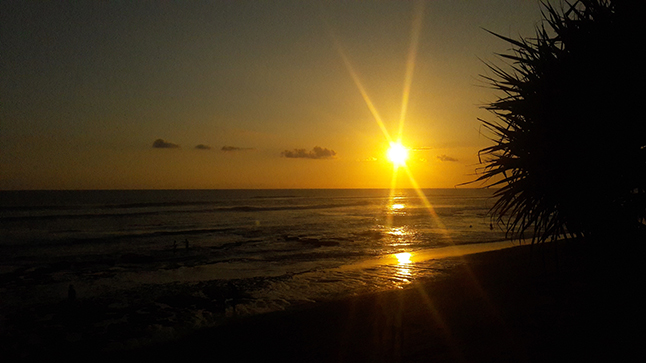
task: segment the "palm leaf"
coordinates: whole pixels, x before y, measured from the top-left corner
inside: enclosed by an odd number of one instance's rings
[[[626,19],[631,12],[640,13],[627,5],[620,15],[614,2],[607,0],[581,0],[570,3],[564,2],[559,9],[548,3],[542,3],[543,24],[536,27],[535,38],[513,39],[484,29],[489,33],[511,45],[512,53],[497,56],[508,64],[501,66],[485,63],[492,75],[481,77],[494,89],[502,94],[501,98],[483,107],[496,116],[497,121],[479,120],[493,144],[479,151],[478,157],[483,166],[476,181],[498,188],[493,195],[497,199],[491,210],[493,219],[506,227],[508,235],[521,238],[531,231],[532,244],[564,236],[583,236],[604,234],[599,215],[613,214],[611,228],[643,226],[646,219],[646,122],[622,124],[628,132],[603,129],[608,117],[620,120],[630,113],[624,109],[626,105],[634,107],[633,114],[640,114],[635,105],[609,93],[625,95],[635,91],[636,84],[620,80],[616,75],[644,74],[639,62],[632,62],[633,68],[626,67],[622,60],[624,49],[612,38],[620,36],[634,40],[625,44],[641,43],[641,26],[628,27],[616,19]],[[608,157],[603,150],[614,150],[620,157]],[[601,42],[605,48],[600,52],[595,52]],[[618,158],[632,162],[615,162]],[[595,76],[600,82],[590,82]],[[591,197],[599,198],[591,203]]]

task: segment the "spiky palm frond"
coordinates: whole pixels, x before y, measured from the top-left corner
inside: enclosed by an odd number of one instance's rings
[[[637,104],[644,94],[641,83],[636,90],[632,83],[643,78],[644,71],[633,49],[644,31],[631,20],[635,9],[606,0],[581,0],[558,9],[548,4],[543,4],[543,24],[536,28],[536,38],[516,40],[490,32],[495,36],[511,44],[514,53],[499,55],[509,62],[508,69],[487,63],[492,75],[483,77],[503,96],[485,107],[498,118],[495,122],[480,120],[485,128],[493,134],[494,145],[481,150],[479,155],[485,166],[477,181],[490,181],[489,187],[501,187],[495,193],[497,200],[492,209],[494,215],[514,237],[523,238],[531,230],[532,242],[541,242],[567,234],[574,236],[598,235],[609,229],[631,229],[641,227],[646,216],[646,121]]]

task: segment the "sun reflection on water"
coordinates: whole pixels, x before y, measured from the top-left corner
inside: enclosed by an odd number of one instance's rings
[[[413,254],[406,252],[402,253],[399,253],[394,255],[397,260],[399,265],[403,265],[411,263],[410,257],[411,259],[412,255]]]
[[[385,232],[386,238],[385,242],[387,247],[390,251],[397,250],[410,246],[414,243],[416,235],[415,230],[410,228],[409,226],[400,226],[398,227],[392,227],[388,228]]]
[[[413,273],[411,268],[411,260],[412,254],[407,252],[398,253],[393,255],[397,259],[397,263],[395,267],[394,278],[396,282],[397,287],[401,288],[413,281]]]
[[[410,235],[410,232],[406,229],[409,229],[405,226],[400,226],[402,227],[395,227],[390,229],[387,233],[392,236],[401,237],[405,236]]]
[[[387,209],[387,215],[392,223],[392,216],[405,216],[407,213],[407,209],[406,200],[401,197],[397,197],[389,201],[386,207]]]
[[[402,211],[405,207],[405,205],[401,203],[395,203],[390,206],[391,211]]]

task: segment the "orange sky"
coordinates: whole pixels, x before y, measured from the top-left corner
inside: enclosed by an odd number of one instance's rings
[[[393,168],[386,158],[387,141],[357,85],[361,85],[392,137],[398,134],[407,62],[414,61],[402,142],[412,149],[408,165],[420,187],[451,187],[474,178],[478,150],[489,143],[479,132],[478,117],[492,118],[478,107],[496,97],[477,76],[487,71],[480,59],[499,62],[493,53],[506,51],[508,45],[483,31],[482,27],[512,37],[533,35],[533,26],[541,19],[538,1],[482,1],[374,2],[198,2],[184,3],[136,2],[120,3],[90,2],[77,4],[2,2],[0,12],[3,43],[0,78],[0,189],[296,188],[389,188]],[[418,47],[411,47],[415,16],[420,17]],[[409,186],[405,173],[401,173],[397,186]]]

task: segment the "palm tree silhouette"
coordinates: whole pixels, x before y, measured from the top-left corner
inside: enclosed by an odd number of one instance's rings
[[[477,181],[485,181],[489,187],[499,187],[495,192],[497,200],[492,209],[493,216],[512,237],[523,238],[530,233],[533,244],[562,236],[583,237],[596,242],[619,234],[624,242],[643,232],[646,215],[646,121],[640,105],[644,102],[644,70],[639,55],[644,33],[637,18],[642,13],[645,1],[580,0],[557,7],[543,3],[543,21],[536,29],[536,37],[516,40],[489,32],[512,45],[512,53],[498,55],[507,61],[505,68],[487,63],[492,75],[482,77],[503,96],[484,107],[496,116],[496,121],[479,120],[492,134],[493,145],[481,150],[479,155],[484,166]]]

